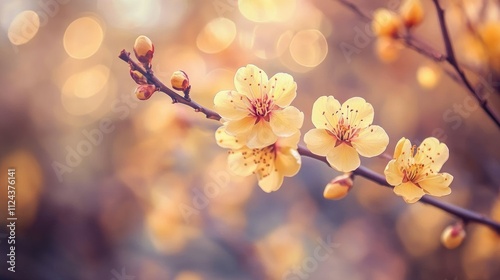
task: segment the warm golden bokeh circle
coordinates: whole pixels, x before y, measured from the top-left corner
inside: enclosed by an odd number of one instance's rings
[[[37,13],[31,10],[27,10],[19,13],[14,19],[11,23],[8,30],[8,37],[11,43],[15,45],[22,45],[28,43],[38,32],[40,25],[40,19]]]
[[[95,54],[101,45],[104,37],[103,29],[100,23],[92,17],[82,17],[72,22],[66,29],[63,40],[64,48],[69,56],[76,59],[85,59],[90,57]]]

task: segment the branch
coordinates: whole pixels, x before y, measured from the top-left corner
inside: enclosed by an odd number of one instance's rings
[[[195,111],[204,113],[207,118],[220,121],[221,117],[219,114],[183,97],[179,95],[164,85],[151,71],[147,72],[140,66],[130,58],[130,54],[123,49],[118,57],[123,60],[147,77],[149,81],[153,84],[160,90],[168,95],[173,99],[173,103],[180,103],[195,109]],[[500,234],[500,224],[475,212],[444,202],[425,196],[419,200],[422,202],[433,206],[451,214],[461,219],[465,222],[474,222],[488,226]],[[353,172],[353,173],[379,184],[379,185],[392,188],[387,182],[383,176],[370,169],[363,166],[361,166]],[[327,164],[328,163],[325,157],[319,156],[314,154],[305,147],[299,146],[298,151],[301,155],[312,158]]]
[[[445,71],[446,74],[456,82],[464,86],[472,94],[488,117],[494,121],[498,128],[500,128],[500,117],[495,114],[495,113],[489,105],[487,100],[484,100],[474,89],[472,85],[465,75],[463,71],[460,67],[455,57],[444,19],[444,10],[439,5],[438,0],[433,0],[438,12],[438,16],[445,43],[446,54],[443,54],[430,46],[410,35],[403,36],[398,34],[398,38],[401,39],[405,46],[439,63],[446,61],[454,68],[458,75],[454,74],[449,71]],[[371,21],[372,17],[366,14],[352,2],[345,0],[336,0],[336,1],[350,10],[364,20]]]
[[[464,71],[461,69],[455,56],[452,44],[447,27],[444,16],[444,9],[440,5],[438,0],[433,0],[434,5],[435,5],[441,30],[446,52],[447,56],[447,60],[451,66],[455,69],[458,74],[466,87],[472,94],[489,117],[494,121],[498,128],[500,128],[500,118],[493,112],[488,103],[487,100],[482,99],[471,84],[465,75]]]
[[[483,224],[488,226],[500,234],[500,224],[484,216],[473,211],[440,201],[436,199],[427,196],[423,196],[419,201],[433,206],[458,217],[462,219],[464,223],[473,222]],[[386,180],[383,176],[364,166],[361,166],[353,172],[353,173],[378,184],[392,189],[393,187]],[[325,157],[316,155],[303,146],[299,146],[298,151],[301,155],[318,160],[330,166]]]
[[[166,86],[153,74],[152,70],[147,71],[141,66],[130,58],[130,53],[123,49],[120,53],[119,58],[128,63],[132,69],[137,70],[147,78],[150,83],[155,85],[159,91],[163,92],[172,98],[172,103],[180,103],[195,109],[196,112],[200,112],[204,114],[208,119],[219,120],[221,119],[221,116],[215,112],[200,105],[190,99],[184,97],[178,94]]]

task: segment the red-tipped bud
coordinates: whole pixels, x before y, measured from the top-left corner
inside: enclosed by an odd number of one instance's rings
[[[456,224],[446,227],[441,236],[441,241],[444,246],[448,249],[453,249],[461,245],[466,236],[466,232],[465,231],[462,223],[456,223]]]
[[[136,70],[132,70],[131,68],[130,73],[130,74],[133,79],[136,83],[140,85],[147,84],[148,82],[147,78],[140,72]]]
[[[137,98],[141,100],[146,100],[150,98],[156,90],[156,86],[151,84],[145,84],[143,85],[139,85],[136,89],[135,93]]]
[[[175,71],[171,77],[171,84],[173,88],[180,91],[184,91],[188,89],[190,85],[189,78],[187,74],[183,71],[181,70],[177,70],[179,71]]]
[[[328,184],[327,185],[324,191],[324,196],[326,199],[335,200],[339,200],[345,197],[348,193],[352,186],[353,186],[352,173],[346,173],[335,178]]]
[[[142,64],[146,66],[148,69],[150,65],[153,57],[154,51],[154,46],[152,42],[148,37],[141,35],[136,40],[134,44],[134,52],[136,57]]]

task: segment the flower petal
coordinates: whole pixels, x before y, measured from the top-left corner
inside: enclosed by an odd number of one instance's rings
[[[304,141],[309,150],[313,153],[317,155],[324,156],[328,154],[334,147],[336,142],[336,138],[328,133],[325,129],[313,129],[309,131],[304,135]]]
[[[358,97],[352,97],[342,104],[342,112],[343,116],[352,126],[356,126],[359,128],[363,128],[367,127],[373,123],[374,114],[374,110],[371,104],[366,102],[364,98]]]
[[[360,131],[357,137],[353,138],[351,142],[353,146],[359,153],[361,155],[365,157],[373,157],[379,155],[384,152],[389,142],[389,138],[387,134],[383,128],[376,125],[372,125]]]
[[[273,132],[268,122],[261,120],[257,124],[253,125],[251,132],[248,136],[247,145],[250,148],[262,148],[270,145],[275,143],[278,138]]]
[[[275,165],[276,169],[284,175],[289,177],[297,174],[300,169],[301,163],[301,157],[297,150],[289,147],[278,148],[277,156],[275,161]]]
[[[296,95],[297,84],[294,81],[292,76],[288,74],[284,73],[278,73],[269,79],[268,85],[269,95],[276,105],[283,108],[290,105],[293,100],[295,99]]]
[[[419,146],[418,151],[415,157],[417,162],[426,163],[434,172],[438,172],[442,167],[447,160],[449,156],[449,150],[445,143],[441,143],[437,138],[431,137],[427,137]]]
[[[302,127],[304,116],[305,115],[296,108],[297,107],[290,106],[281,110],[277,110],[273,111],[270,120],[270,125],[273,131],[277,136],[282,137],[287,137],[292,135],[298,131]]]
[[[396,186],[395,186],[393,190],[398,196],[402,196],[406,203],[412,203],[416,202],[425,194],[423,190],[411,182],[409,181]]]
[[[453,180],[453,176],[447,173],[442,173],[438,174],[429,176],[418,182],[418,185],[427,193],[434,196],[442,196],[450,194],[451,190],[449,186]]]
[[[232,150],[238,149],[244,146],[244,141],[236,137],[231,135],[226,132],[226,126],[222,126],[217,129],[215,136],[218,145],[223,148],[234,149]]]
[[[265,92],[269,89],[263,88],[268,86],[268,77],[266,73],[262,70],[254,65],[250,64],[245,67],[239,68],[235,76],[234,81],[236,90],[240,93],[244,95],[253,100],[254,99],[261,98],[264,92]]]
[[[237,137],[244,138],[245,138],[245,135],[249,134],[253,128],[255,123],[255,118],[252,116],[248,116],[241,119],[228,121],[226,124],[226,132]]]
[[[399,166],[396,160],[392,159],[387,165],[384,171],[385,176],[388,183],[393,186],[396,186],[402,183],[403,179],[403,174],[399,171]]]
[[[242,95],[235,91],[226,90],[218,92],[214,98],[214,110],[221,115],[224,119],[231,120],[240,119],[250,114],[250,112],[247,105],[248,101],[246,97]]]
[[[251,174],[256,170],[257,166],[255,159],[255,155],[251,149],[245,147],[241,149],[235,150],[230,153],[228,157],[228,166],[230,170],[234,173],[239,176],[247,176]]]
[[[276,143],[276,145],[278,148],[283,147],[289,147],[295,149],[297,149],[301,134],[299,130],[298,132],[297,132],[291,136],[287,137],[279,137]]]
[[[261,189],[267,193],[278,190],[281,186],[283,182],[284,177],[283,176],[280,172],[272,171],[270,174],[264,177],[259,179],[258,184],[261,188]]]
[[[329,163],[332,167],[339,171],[344,172],[349,172],[354,170],[359,167],[360,163],[360,159],[356,149],[344,143],[342,143],[331,150],[326,156]]]
[[[338,114],[341,107],[340,103],[332,96],[322,96],[316,100],[313,105],[312,114],[312,122],[316,128],[322,128],[331,130],[335,126],[337,125],[338,121]]]
[[[408,154],[411,148],[411,144],[409,140],[404,137],[402,137],[398,142],[396,145],[395,150],[393,157],[395,159],[399,157],[403,151],[408,151]]]

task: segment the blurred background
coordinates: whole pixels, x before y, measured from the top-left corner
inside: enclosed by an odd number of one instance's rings
[[[103,279],[108,280],[158,279],[192,280],[211,279],[500,279],[500,237],[488,228],[474,224],[468,225],[466,242],[453,251],[445,249],[439,240],[442,230],[457,219],[423,203],[407,205],[390,190],[359,177],[349,195],[339,202],[323,199],[323,188],[339,173],[318,162],[304,157],[300,174],[286,180],[279,191],[266,195],[257,185],[254,177],[236,178],[226,170],[227,151],[216,146],[213,133],[219,124],[184,106],[171,104],[171,98],[158,92],[149,101],[139,101],[134,94],[136,85],[130,77],[128,65],[117,58],[122,48],[130,52],[138,35],[146,35],[156,44],[152,70],[166,85],[173,71],[181,69],[188,73],[192,85],[191,98],[210,108],[218,90],[232,89],[235,70],[252,62],[271,76],[280,71],[292,74],[298,85],[298,94],[293,104],[306,114],[302,134],[312,127],[310,115],[313,102],[321,95],[333,95],[342,102],[353,96],[362,96],[375,107],[375,123],[385,128],[391,139],[386,152],[391,155],[397,141],[404,136],[415,144],[432,135],[447,143],[451,157],[442,170],[453,174],[452,194],[441,200],[465,207],[500,220],[500,168],[499,129],[476,104],[467,91],[444,74],[445,67],[413,51],[377,40],[371,32],[371,25],[334,0],[198,0],[139,1],[125,0],[36,0],[30,1],[3,1],[0,5],[1,46],[0,141],[0,176],[2,184],[0,199],[0,279]],[[457,54],[472,81],[480,85],[498,114],[499,94],[492,89],[500,84],[500,22],[498,1],[443,1]],[[16,167],[16,273],[7,271],[7,168]],[[432,1],[424,0],[425,20],[413,34],[437,50],[444,51]],[[353,1],[367,14],[380,7],[397,11],[400,1],[358,1]],[[385,158],[361,159],[363,164],[381,173],[388,162]]]

